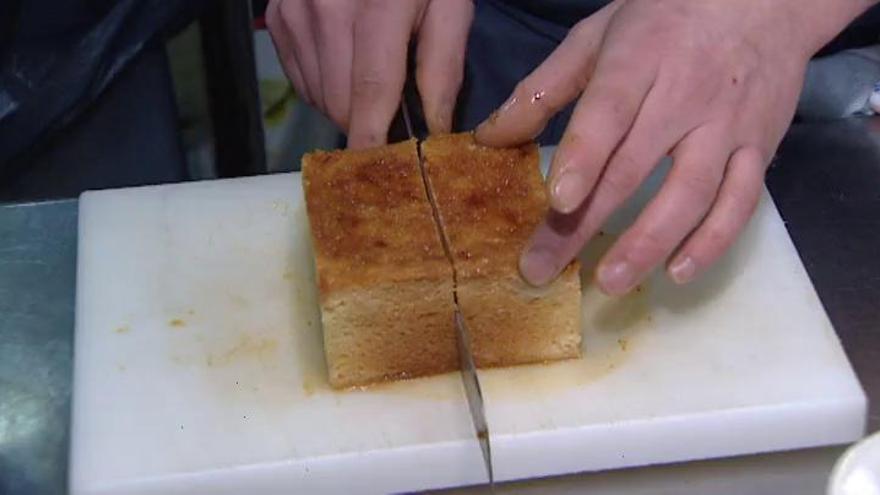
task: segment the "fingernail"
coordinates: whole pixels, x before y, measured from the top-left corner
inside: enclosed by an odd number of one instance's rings
[[[597,275],[599,283],[603,290],[611,294],[620,295],[624,294],[630,290],[636,283],[636,274],[634,268],[628,261],[615,262],[617,263],[604,264],[600,267]]]
[[[578,208],[584,199],[582,188],[582,180],[579,173],[573,172],[566,172],[559,176],[555,181],[552,190],[552,205],[554,209],[561,213],[570,213]]]
[[[535,286],[543,286],[550,282],[556,274],[556,267],[555,260],[550,252],[544,249],[538,248],[530,248],[521,256],[519,266],[522,277],[529,283]]]
[[[674,261],[669,267],[668,272],[673,281],[678,284],[686,284],[692,280],[696,273],[696,265],[693,259],[689,256],[684,256]]]

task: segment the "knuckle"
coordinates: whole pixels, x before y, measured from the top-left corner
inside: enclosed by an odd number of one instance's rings
[[[702,242],[703,242],[707,251],[712,254],[709,256],[713,257],[718,256],[728,248],[732,241],[732,234],[730,229],[717,225],[706,225],[702,238]]]
[[[429,90],[440,89],[447,91],[452,91],[461,86],[464,79],[463,59],[459,57],[455,56],[442,61],[437,61],[440,63],[429,63],[423,60],[417,61],[416,68],[416,80],[419,88],[429,88]]]
[[[609,88],[601,90],[607,95],[603,98],[603,104],[600,110],[608,127],[618,134],[623,134],[629,129],[637,109],[632,101],[631,95],[621,88]]]
[[[367,97],[372,97],[381,92],[387,86],[388,80],[381,71],[370,69],[358,74],[355,79],[352,88],[352,96],[356,98]]]
[[[639,175],[632,170],[635,163],[633,159],[628,155],[618,153],[614,160],[616,162],[615,166],[609,166],[602,180],[605,188],[615,195],[621,198],[629,196],[637,188],[641,181]]]
[[[683,187],[691,198],[701,204],[708,204],[716,197],[718,184],[716,178],[707,174],[684,174],[679,179]]]
[[[633,251],[641,253],[640,257],[645,257],[649,259],[657,259],[663,256],[666,252],[670,250],[672,246],[672,240],[660,230],[652,228],[647,228],[635,233],[634,247]]]

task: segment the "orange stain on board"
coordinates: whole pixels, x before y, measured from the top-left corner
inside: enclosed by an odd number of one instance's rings
[[[264,362],[274,357],[278,348],[278,341],[270,338],[256,338],[246,334],[240,336],[239,340],[231,347],[224,351],[213,353],[209,353],[206,357],[206,363],[208,367],[223,366],[247,359],[255,359]]]

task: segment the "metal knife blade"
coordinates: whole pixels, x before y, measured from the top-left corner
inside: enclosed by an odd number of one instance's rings
[[[456,298],[455,302],[454,321],[457,337],[457,343],[460,365],[460,371],[475,432],[480,445],[490,485],[494,490],[494,473],[491,458],[491,452],[489,434],[482,394],[470,345],[470,334]],[[401,112],[407,134],[410,139],[415,138],[411,117],[405,95],[401,100]]]
[[[490,485],[494,485],[494,476],[491,458],[491,450],[488,426],[485,414],[483,398],[470,345],[470,335],[463,316],[457,302],[454,317],[457,336],[458,349],[462,378],[466,394],[472,420],[482,452]]]
[[[405,96],[401,100],[401,111],[406,131],[409,138],[411,139],[415,136],[414,133],[411,118]]]

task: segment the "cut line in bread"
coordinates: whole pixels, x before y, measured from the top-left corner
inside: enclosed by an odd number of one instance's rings
[[[534,288],[523,280],[518,269],[519,255],[547,211],[547,199],[540,171],[537,146],[533,144],[501,149],[484,147],[475,143],[471,133],[433,136],[420,144],[421,167],[447,252],[453,265],[455,296],[468,325],[475,362],[480,367],[506,366],[578,357],[581,351],[581,292],[578,261],[571,262],[556,281],[542,288]]]
[[[303,184],[315,255],[325,352],[330,384],[338,388],[366,385],[385,380],[434,374],[456,370],[458,363],[452,313],[452,274],[424,187],[415,140],[370,150],[319,152],[308,154],[303,161]]]
[[[459,369],[453,313],[457,301],[468,324],[475,361],[478,367],[517,365],[580,356],[580,281],[577,262],[573,262],[554,283],[540,289],[527,285],[518,272],[518,256],[532,231],[542,219],[547,207],[535,144],[501,150],[478,146],[469,133],[431,137],[418,147],[414,140],[367,150],[309,153],[303,160],[303,183],[315,255],[327,368],[331,385],[338,388],[368,385],[380,381],[429,375]]]

